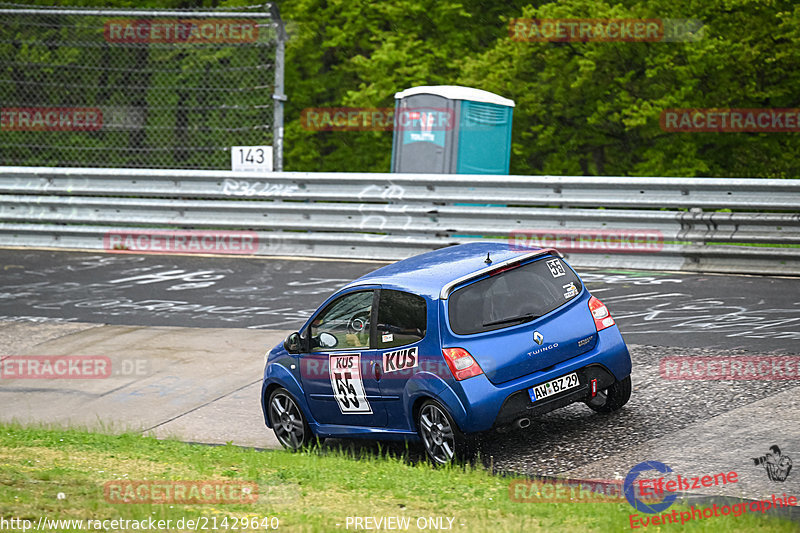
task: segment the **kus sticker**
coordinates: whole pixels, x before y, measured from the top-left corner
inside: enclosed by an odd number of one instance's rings
[[[387,352],[383,354],[383,368],[386,373],[417,367],[419,363],[418,352],[418,347],[412,347],[391,352]]]

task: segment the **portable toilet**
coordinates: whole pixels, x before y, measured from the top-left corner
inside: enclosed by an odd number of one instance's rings
[[[406,173],[505,174],[509,173],[512,121],[514,101],[484,90],[459,86],[419,86],[395,93],[395,123],[392,156],[392,172]]]

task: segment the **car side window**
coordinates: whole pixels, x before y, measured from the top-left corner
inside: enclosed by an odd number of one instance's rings
[[[379,349],[401,346],[416,342],[425,337],[427,325],[427,309],[425,299],[417,295],[395,290],[382,289],[380,293],[380,299],[378,311],[377,338],[377,345]]]
[[[348,349],[368,349],[370,345],[370,322],[373,298],[373,290],[349,293],[332,302],[312,323],[310,328],[311,340],[311,351],[315,352]]]

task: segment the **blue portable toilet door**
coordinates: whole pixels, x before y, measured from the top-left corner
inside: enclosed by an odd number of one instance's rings
[[[509,174],[509,159],[511,139],[511,128],[513,108],[484,102],[462,101],[461,106],[457,163],[456,174]]]

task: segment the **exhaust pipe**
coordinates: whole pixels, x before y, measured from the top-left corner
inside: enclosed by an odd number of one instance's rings
[[[530,426],[531,422],[530,418],[526,417],[521,417],[510,424],[498,427],[496,429],[498,433],[506,433],[515,429],[526,428]]]
[[[526,428],[530,426],[531,422],[530,418],[524,417],[515,421],[514,426],[518,428]]]

